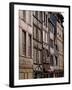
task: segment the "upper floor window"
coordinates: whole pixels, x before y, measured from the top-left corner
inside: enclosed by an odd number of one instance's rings
[[[23,18],[25,22],[26,20],[26,12],[27,11],[23,10]]]
[[[47,63],[46,62],[48,63],[49,62],[48,57],[48,51],[45,49],[43,49],[43,62]]]
[[[38,29],[38,36],[37,36],[39,41],[42,41],[41,32],[42,31]]]
[[[44,20],[44,24],[47,28],[48,20],[48,16],[44,11],[43,20],[44,18],[43,22]]]
[[[56,55],[55,57],[55,64],[57,67],[58,63],[58,59]]]
[[[42,53],[41,50],[39,50],[35,48],[33,50],[33,62],[39,64],[41,64],[42,57]]]
[[[38,13],[38,18],[41,22],[42,20],[42,12],[40,10]]]
[[[23,29],[22,31],[22,45],[23,55],[26,55],[26,33]]]
[[[50,65],[53,66],[54,65],[53,56],[51,56],[50,59]]]
[[[36,39],[41,42],[42,40],[42,36],[41,31],[37,26],[33,25],[33,35],[34,39]]]
[[[59,45],[55,44],[55,49],[58,50],[58,46]]]
[[[49,24],[49,28],[52,33],[54,33],[54,27],[50,22]]]
[[[38,17],[38,11],[35,11],[35,17]]]
[[[47,42],[47,36],[48,36],[46,31],[43,31],[43,40],[46,44]]]
[[[53,49],[53,41],[54,40],[50,39],[50,45]]]
[[[46,20],[45,15],[45,11],[44,14],[44,23]]]
[[[28,35],[28,56],[31,57],[31,52],[32,54],[31,48],[32,50],[31,44],[32,46],[31,41],[31,35]]]
[[[41,59],[42,55],[40,50],[38,50],[38,61],[40,65],[41,63],[42,57]]]
[[[37,55],[37,51],[34,47],[33,52],[33,62],[36,63],[37,61],[36,62]]]
[[[47,18],[47,14],[46,17],[46,28],[47,26],[48,22],[47,24],[48,19]]]
[[[36,28],[37,29],[33,24],[33,37],[36,38],[36,30],[37,32]]]
[[[31,25],[31,11],[28,11],[28,24]]]

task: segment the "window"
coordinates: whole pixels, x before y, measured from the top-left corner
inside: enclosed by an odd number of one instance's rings
[[[46,60],[46,51],[47,50],[43,49],[43,61],[45,64]]]
[[[41,50],[39,50],[35,48],[33,50],[33,62],[39,64],[41,64],[42,55]]]
[[[47,26],[47,22],[48,18],[47,20],[47,14],[46,17],[46,28]]]
[[[38,17],[38,11],[35,11],[35,16]]]
[[[41,22],[42,20],[42,12],[40,10],[38,14],[39,17],[38,17]]]
[[[41,42],[42,41],[42,37],[41,30],[37,27],[34,25],[33,28],[33,35],[34,39],[36,39]]]
[[[46,31],[43,31],[43,40],[46,44],[47,42],[47,36],[48,36]]]
[[[50,22],[50,30],[53,34],[54,32],[54,27]]]
[[[23,55],[26,55],[26,33],[23,29],[22,31],[22,45]]]
[[[36,60],[38,64],[41,64],[41,51],[39,50],[37,50],[37,60]]]
[[[23,11],[21,10],[19,10],[19,19],[20,17],[23,21]]]
[[[50,65],[53,66],[54,65],[53,56],[51,56],[50,59]]]
[[[44,12],[44,18],[43,16],[44,20],[44,24],[47,28],[47,26],[48,22],[47,24],[48,18],[47,20],[48,15]]]
[[[28,17],[28,24],[31,25],[31,11],[27,11],[29,12]]]
[[[37,56],[36,55],[37,51],[34,47],[33,52],[33,62],[36,63],[36,60]]]
[[[36,40],[36,28],[37,27],[33,26],[33,36]]]
[[[46,44],[47,42],[47,35],[48,37],[47,33],[47,31],[45,37],[46,35]]]
[[[59,41],[58,41],[57,45],[58,43],[58,47],[59,51],[62,51],[63,49],[63,43]]]
[[[43,31],[43,41],[45,41],[45,31]]]
[[[41,41],[42,41],[41,34],[41,32],[38,28],[38,40]]]
[[[31,35],[29,35],[28,38],[28,56],[31,57],[31,52],[32,54],[31,47],[32,49],[31,44]]]
[[[38,61],[40,65],[41,63],[41,51],[38,51]]]
[[[54,40],[50,39],[50,45],[53,49],[53,41]]]
[[[55,64],[57,67],[58,63],[58,59],[56,55],[55,57]]]
[[[44,24],[46,20],[45,15],[45,11],[44,13]]]
[[[58,50],[58,47],[56,43],[55,45],[55,49]]]
[[[26,12],[27,11],[23,10],[23,18],[25,22],[26,20]]]

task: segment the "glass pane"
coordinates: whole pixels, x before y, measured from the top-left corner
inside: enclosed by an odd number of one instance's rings
[[[36,63],[36,49],[33,49],[33,62]]]
[[[27,11],[23,10],[23,18],[25,22],[26,20],[26,12]]]
[[[36,40],[36,27],[34,25],[33,30],[33,36]]]
[[[27,11],[29,12],[28,19],[28,24],[31,25],[31,11]]]
[[[23,55],[26,55],[26,33],[23,29],[22,34],[22,45]]]
[[[31,47],[31,35],[29,35],[28,40],[28,56],[32,57],[31,56],[31,52],[32,54]]]

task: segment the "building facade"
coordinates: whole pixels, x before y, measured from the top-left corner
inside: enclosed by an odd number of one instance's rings
[[[38,78],[42,78],[59,77],[63,77],[64,75],[64,32],[63,21],[63,17],[61,13],[56,13],[40,11],[31,11],[19,10],[19,79],[25,79]]]
[[[32,31],[33,33],[32,24],[32,12],[30,11],[24,11],[20,10],[19,13],[19,79],[24,79],[33,78],[33,61],[32,57],[33,59],[32,52],[32,44],[33,40],[32,37],[33,39]]]
[[[59,64],[58,76],[64,76],[64,33],[63,20],[63,16],[61,14],[57,14],[57,40],[58,54],[58,66]]]

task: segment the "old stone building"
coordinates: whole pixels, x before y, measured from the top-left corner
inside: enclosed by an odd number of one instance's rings
[[[36,78],[41,78],[42,76],[43,69],[42,64],[42,12],[34,11],[33,12],[33,72],[34,70],[33,77]]]
[[[48,12],[46,11],[47,12],[41,11],[31,11],[19,10],[19,78],[21,79],[38,78],[43,78],[58,77],[62,77],[64,74],[64,48],[63,50],[64,46],[64,34],[63,19],[63,15],[62,17],[61,13]]]
[[[54,77],[62,77],[64,74],[64,66],[63,68],[64,64],[64,48],[63,50],[64,46],[64,37],[63,39],[64,34],[63,21],[64,18],[63,17],[61,14],[62,13],[51,13],[50,11],[49,15],[50,13],[49,24],[50,38],[50,67],[52,68],[51,72],[51,76]]]
[[[63,20],[63,16],[62,15],[58,13],[57,16],[57,40],[58,54],[58,67],[59,65],[58,69],[59,67],[58,71],[58,75],[56,76],[64,76],[64,33]]]
[[[33,78],[33,61],[32,57],[33,59],[32,52],[32,44],[33,40],[32,37],[33,39],[32,31],[33,33],[32,22],[33,18],[32,17],[32,12],[30,11],[26,11],[20,10],[19,13],[19,78],[22,79]]]

